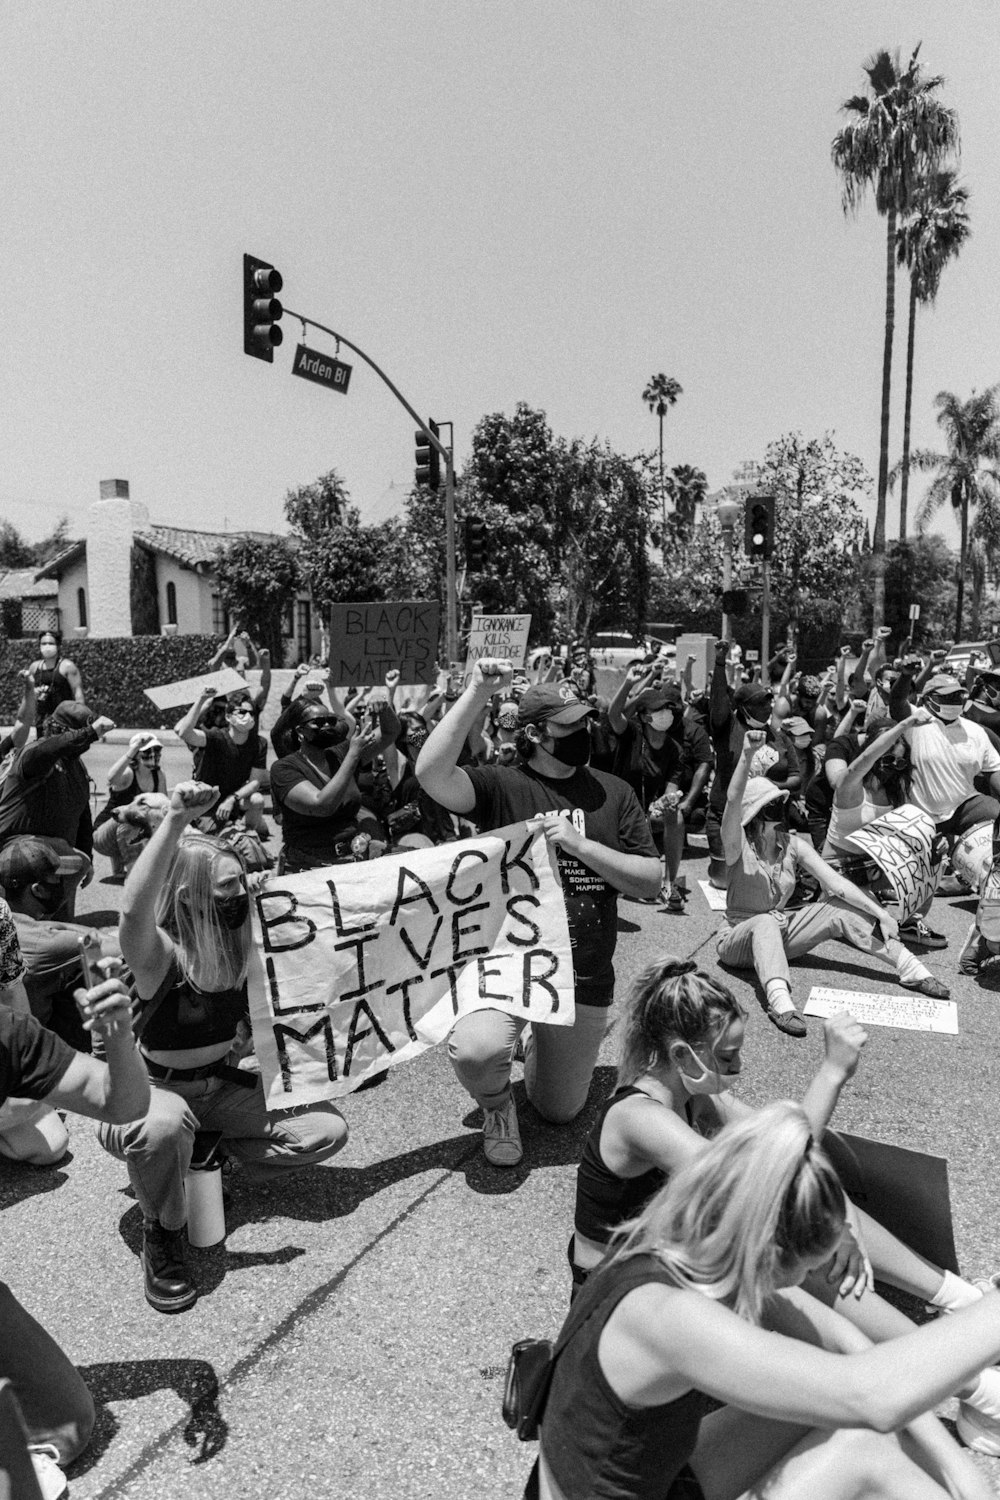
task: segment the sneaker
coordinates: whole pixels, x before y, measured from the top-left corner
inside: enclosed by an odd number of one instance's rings
[[[958,1432],[964,1444],[969,1448],[979,1453],[994,1457],[1000,1457],[1000,1418],[988,1416],[972,1407],[965,1401],[960,1401],[956,1424]]]
[[[184,1229],[167,1230],[154,1220],[145,1222],[141,1257],[144,1274],[144,1287],[146,1299],[153,1308],[163,1313],[175,1313],[186,1309],[194,1303],[198,1292],[189,1277],[186,1264]]]
[[[934,949],[942,949],[948,946],[947,940],[943,934],[933,932],[921,919],[915,918],[899,925],[899,939],[907,948]]]
[[[944,1000],[949,998],[950,992],[946,986],[930,974],[923,978],[912,982],[899,981],[904,987],[934,999]]]
[[[940,878],[935,893],[940,896],[968,896],[973,893],[971,885],[954,871]]]
[[[42,1500],[59,1500],[68,1493],[68,1482],[64,1473],[58,1463],[58,1451],[53,1444],[31,1445],[29,1452],[34,1469],[36,1481]]]
[[[500,1167],[514,1167],[521,1161],[523,1154],[515,1104],[511,1095],[504,1106],[494,1109],[484,1109],[483,1146],[485,1156],[492,1165]]]

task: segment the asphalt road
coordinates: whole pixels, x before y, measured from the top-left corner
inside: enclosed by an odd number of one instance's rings
[[[595,1109],[612,1084],[614,1037],[606,1041],[585,1115],[563,1130],[542,1124],[517,1090],[526,1155],[518,1170],[493,1170],[482,1158],[475,1114],[440,1047],[393,1072],[385,1085],[346,1102],[351,1140],[336,1160],[265,1194],[234,1178],[225,1247],[191,1253],[202,1294],[193,1310],[173,1318],[154,1313],[143,1299],[138,1258],[141,1219],[122,1166],[100,1151],[89,1123],[71,1121],[71,1158],[55,1171],[0,1167],[0,1260],[5,1278],[84,1370],[101,1410],[95,1442],[71,1475],[73,1500],[254,1496],[283,1500],[316,1494],[336,1500],[500,1500],[519,1495],[535,1449],[519,1443],[500,1421],[500,1400],[509,1347],[516,1338],[557,1331],[568,1301],[566,1246],[571,1227],[574,1173]],[[960,901],[938,902],[933,917],[952,945],[929,961],[959,1004],[959,1037],[876,1028],[835,1120],[844,1129],[947,1156],[958,1259],[968,1276],[997,1270],[998,996],[952,970],[969,914]],[[706,864],[702,854],[684,862],[693,894],[683,917],[628,901],[620,902],[619,994],[639,966],[668,950],[713,966],[716,922],[696,883]],[[821,1023],[814,1020],[804,1041],[787,1039],[767,1022],[749,984],[731,981],[751,1010],[740,1093],[751,1103],[801,1094],[822,1053]],[[830,944],[793,969],[797,1003],[816,985],[901,993],[856,952]],[[80,905],[96,922],[117,910],[121,893],[102,866]],[[170,748],[165,758],[171,782],[190,772],[186,752]],[[99,780],[119,749],[101,745],[88,758]],[[1000,1462],[982,1461],[997,1482]]]

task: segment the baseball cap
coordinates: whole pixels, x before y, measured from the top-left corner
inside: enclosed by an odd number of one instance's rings
[[[146,731],[140,731],[132,736],[129,741],[129,750],[131,754],[140,754],[155,749],[163,749],[162,742],[155,736]]]
[[[569,683],[547,683],[531,686],[525,691],[518,704],[519,725],[551,723],[562,725],[572,724],[596,712],[589,704],[582,702]]]
[[[9,841],[0,852],[0,883],[5,889],[20,890],[38,881],[46,882],[55,874],[61,875],[75,872],[79,863],[59,855],[45,839],[32,835],[20,835]],[[67,866],[72,865],[71,871]]]
[[[786,718],[781,726],[787,734],[794,736],[812,735],[814,731],[805,718],[794,715]]]
[[[746,682],[739,687],[734,695],[734,703],[737,708],[767,707],[769,711],[773,703],[773,697],[771,692],[758,683]]]
[[[960,694],[964,696],[964,688],[957,678],[951,674],[939,673],[931,677],[924,686],[923,696]]]

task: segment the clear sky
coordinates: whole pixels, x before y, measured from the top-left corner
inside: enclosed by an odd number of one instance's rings
[[[543,408],[561,435],[605,438],[625,453],[655,446],[657,425],[640,398],[652,373],[673,375],[685,392],[666,420],[666,462],[702,466],[713,489],[785,430],[826,431],[876,472],[884,290],[884,225],[871,206],[847,221],[829,155],[840,103],[863,86],[862,61],[879,46],[915,46],[960,115],[974,237],[944,278],[936,309],[919,315],[913,440],[936,443],[932,396],[943,387],[965,395],[1000,379],[1000,146],[996,92],[1000,10],[994,0],[828,0],[504,0],[170,0],[8,0],[0,9],[3,243],[0,511],[34,541],[64,512],[77,533],[102,477],[125,477],[159,523],[283,529],[283,493],[336,466],[364,515],[393,483],[412,482],[413,426],[403,409],[359,361],[346,398],[290,375],[300,325],[290,322],[271,368],[242,354],[241,257],[246,250],[274,263],[284,275],[286,304],[342,331],[383,366],[419,411],[454,422],[460,462],[478,417],[522,400]],[[899,277],[892,458],[901,435],[906,285]]]

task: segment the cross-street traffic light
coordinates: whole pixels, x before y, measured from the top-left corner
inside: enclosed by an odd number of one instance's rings
[[[467,572],[473,573],[482,571],[485,563],[486,533],[485,523],[479,517],[469,516],[465,520],[465,560]]]
[[[775,497],[771,493],[748,497],[746,504],[746,519],[745,546],[748,557],[753,560],[767,560],[772,556],[774,535]]]
[[[275,295],[282,290],[283,283],[281,275],[273,266],[245,253],[243,259],[243,301],[244,353],[269,362],[273,362],[273,348],[282,342],[283,335],[278,323],[283,313],[282,305]]]
[[[427,439],[426,435],[422,430],[415,433],[415,481],[418,486],[423,485],[436,492],[439,488],[441,480],[440,467],[440,453]],[[428,419],[428,429],[437,438],[440,428],[432,419]]]

